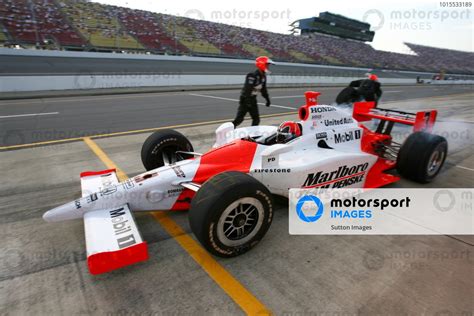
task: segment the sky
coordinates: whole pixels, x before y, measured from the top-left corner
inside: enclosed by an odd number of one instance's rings
[[[371,45],[377,49],[405,53],[409,53],[408,49],[402,42],[474,52],[473,41],[474,10],[472,6],[468,8],[451,8],[441,7],[440,1],[430,0],[408,0],[386,1],[365,0],[301,1],[260,1],[250,0],[228,1],[194,1],[190,0],[178,1],[124,0],[100,0],[96,2],[156,12],[193,18],[280,33],[289,34],[290,28],[289,24],[296,20],[316,16],[321,12],[327,11],[370,23],[375,33],[375,38]]]

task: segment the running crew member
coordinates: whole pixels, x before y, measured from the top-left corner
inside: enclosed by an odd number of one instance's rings
[[[378,76],[374,74],[367,74],[368,78],[363,80],[358,80],[351,83],[351,86],[358,87],[358,91],[361,96],[367,101],[376,101],[376,105],[382,94],[381,85],[378,80]]]
[[[272,60],[265,56],[261,56],[256,59],[256,63],[257,71],[247,74],[244,86],[241,92],[238,111],[233,123],[235,128],[236,127],[241,124],[247,112],[250,113],[252,120],[252,126],[259,125],[260,121],[257,100],[257,95],[259,91],[266,100],[266,106],[269,107],[271,103],[266,86],[266,74],[270,73],[269,68],[269,64],[274,64]]]

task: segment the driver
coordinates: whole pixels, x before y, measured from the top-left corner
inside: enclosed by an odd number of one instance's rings
[[[287,121],[282,123],[281,123],[277,130],[276,139],[276,143],[286,143],[302,135],[302,130],[300,124],[296,122],[291,121]]]

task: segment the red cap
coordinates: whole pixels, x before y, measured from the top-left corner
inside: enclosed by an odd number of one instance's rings
[[[374,74],[369,74],[368,78],[370,79],[368,80],[377,81],[378,81],[378,76]]]
[[[266,56],[261,56],[257,58],[256,59],[256,67],[263,72],[267,72],[268,70],[268,65],[270,64],[274,64],[274,63],[271,59]]]

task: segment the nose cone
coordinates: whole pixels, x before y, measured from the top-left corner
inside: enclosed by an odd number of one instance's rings
[[[43,215],[43,219],[47,222],[57,222],[72,219],[81,218],[83,213],[78,207],[77,203],[73,201],[45,212]]]
[[[43,221],[44,220],[47,222],[54,222],[54,217],[55,217],[53,212],[52,211],[48,211],[44,213],[42,217],[43,217]]]
[[[43,216],[43,220],[45,220],[47,222],[59,222],[67,219],[66,216],[65,212],[58,210],[58,208],[55,208],[44,213]]]

